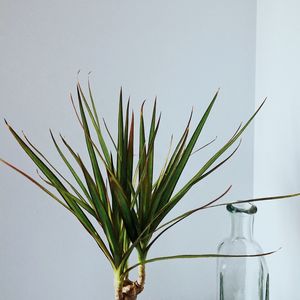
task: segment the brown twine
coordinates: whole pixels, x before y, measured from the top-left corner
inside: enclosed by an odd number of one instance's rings
[[[122,290],[123,299],[126,300],[135,300],[137,299],[137,295],[141,293],[143,290],[144,289],[137,281],[133,282],[132,281],[127,279],[124,282]]]

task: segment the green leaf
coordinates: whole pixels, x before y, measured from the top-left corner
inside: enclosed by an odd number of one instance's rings
[[[171,173],[169,176],[165,189],[160,193],[160,197],[159,198],[168,200],[171,196],[182,172],[188,161],[195,145],[204,126],[210,113],[213,106],[218,95],[219,90],[213,98],[197,126],[197,127],[194,132],[177,165],[175,169]]]
[[[244,258],[249,257],[247,258],[265,256],[273,254],[281,249],[280,247],[278,250],[267,252],[256,254],[247,254],[249,255],[241,254],[234,254],[230,255],[220,254],[185,254],[169,256],[156,257],[151,259],[148,259],[144,261],[142,261],[128,268],[123,274],[130,272],[132,270],[140,265],[143,265],[155,262],[168,260],[187,259],[208,258]]]
[[[168,152],[166,157],[165,162],[161,170],[157,180],[154,183],[152,187],[152,190],[154,190],[160,185],[162,180],[165,175],[167,167],[170,157],[172,148],[173,140],[173,135],[171,135],[170,143]]]
[[[106,202],[105,204],[101,201],[99,193],[97,189],[97,186],[93,180],[79,156],[78,155],[79,162],[87,184],[90,193],[92,198],[97,215],[99,219],[100,220],[106,235],[108,241],[112,251],[115,255],[116,260],[120,255],[120,251],[118,241],[115,230],[110,218],[106,209]]]
[[[256,115],[259,112],[266,100],[266,98],[259,107],[242,128],[238,130],[238,132],[211,158],[204,165],[189,182],[185,184],[183,188],[182,188],[171,198],[169,202],[165,204],[163,208],[156,214],[159,216],[157,220],[153,226],[157,227],[164,218],[171,210],[183,197],[189,190],[196,183],[203,178],[202,176],[217,159],[235,142],[249,125]]]
[[[154,154],[154,144],[156,132],[156,109],[157,99],[155,98],[152,114],[152,117],[150,129],[148,144],[148,148],[149,158],[148,157],[149,163],[148,168],[149,177],[148,186],[151,187],[153,182],[153,172]],[[153,144],[152,146],[149,150],[149,148],[152,142]]]
[[[133,168],[133,164],[134,138],[134,113],[132,112],[131,122],[130,127],[128,144],[127,151],[127,183],[129,186],[130,189],[132,185]]]
[[[118,154],[117,159],[117,177],[122,186],[124,185],[124,159],[124,135],[123,116],[123,103],[122,88],[120,89],[119,104],[118,124],[118,139],[117,150]]]
[[[167,203],[169,199],[162,199],[163,192],[167,189],[167,186],[169,182],[171,177],[176,169],[177,164],[181,157],[184,150],[186,140],[187,140],[189,129],[187,128],[183,135],[181,140],[178,145],[180,145],[179,149],[176,148],[167,167],[165,172],[162,177],[157,184],[152,196],[151,202],[151,206],[149,216],[147,220],[151,220],[154,216],[158,209],[164,205],[164,203]],[[174,155],[175,153],[176,151],[176,155]]]
[[[105,205],[106,206],[107,201],[106,198],[105,186],[100,169],[98,163],[94,149],[93,143],[92,143],[89,129],[86,117],[83,108],[79,84],[77,87],[77,92],[80,111],[82,124],[83,126],[85,136],[86,144],[88,151],[93,170],[94,175],[98,190],[100,194],[100,199]],[[106,210],[109,208],[105,208]]]
[[[89,116],[97,135],[98,139],[100,145],[107,163],[109,164],[110,162],[110,157],[108,149],[102,134],[98,117],[93,98],[92,93],[90,87],[90,83],[88,84],[89,88],[89,93],[92,104],[92,108],[91,110],[90,106],[87,101],[79,83],[78,84],[78,88],[82,99]]]
[[[239,204],[252,202],[271,201],[275,200],[291,198],[300,196],[300,193],[293,193],[295,194],[291,194],[272,196],[268,197],[252,198],[247,199],[243,200],[240,200],[229,202],[213,205],[207,206],[206,207],[202,209],[205,209],[212,208],[221,206]]]
[[[264,104],[266,100],[266,98],[259,107],[246,123],[242,128],[238,130],[230,140],[218,151],[213,155],[188,183],[184,185],[184,187],[178,192],[176,194],[171,200],[171,206],[172,206],[176,205],[181,198],[185,195],[190,188],[200,180],[203,178],[202,176],[211,166],[229,147],[233,145],[242,134],[245,130],[250,124],[256,115],[260,110]],[[234,154],[236,150],[232,153]]]
[[[93,96],[91,89],[90,80],[88,80],[88,85],[89,95],[92,105],[93,112],[95,117],[96,122],[98,127],[100,128],[100,124],[98,115],[95,104]]]
[[[111,263],[113,266],[115,263],[115,262],[112,257],[99,235],[90,221],[76,203],[77,202],[72,201],[70,202],[71,207],[74,212],[75,215],[80,222],[90,234],[96,241],[99,246],[105,255]]]
[[[91,197],[90,196],[86,188],[81,180],[69,162],[58,145],[51,130],[50,129],[50,134],[53,142],[60,156],[71,173],[80,187],[84,194],[86,196],[90,203],[92,203]]]
[[[98,219],[94,210],[83,198],[77,197],[69,192],[65,190],[60,189],[59,187],[55,187],[51,182],[41,176],[37,169],[37,173],[41,180],[43,181],[50,186],[56,189],[60,194],[64,196],[64,198],[71,198],[68,200],[73,201],[77,202],[76,203],[90,214],[96,219]]]
[[[154,231],[157,231],[165,227],[167,227],[161,232],[148,244],[147,249],[149,250],[156,241],[168,230],[186,218],[198,211],[204,209],[204,208],[209,206],[218,201],[222,198],[228,193],[232,186],[229,186],[229,188],[227,188],[225,192],[224,192],[219,196],[208,203],[205,204],[198,208],[190,210],[187,212],[186,212],[162,225]]]
[[[153,108],[152,115],[150,130],[148,144],[146,163],[146,174],[144,191],[145,195],[145,202],[143,214],[146,216],[149,211],[149,210],[151,203],[152,190],[153,180],[153,175],[154,153],[154,145],[155,139],[157,132],[158,126],[156,126],[156,99],[155,99]],[[158,124],[159,126],[159,121]]]
[[[124,149],[126,155],[127,152],[128,143],[129,127],[129,113],[130,101],[130,97],[129,97],[127,102],[126,111],[125,125],[124,134],[123,141],[124,139]]]
[[[139,139],[139,163],[138,161],[139,167],[138,165],[139,173],[139,182],[143,183],[143,178],[142,176],[146,160],[146,145],[145,130],[143,112],[145,101],[142,104],[140,111],[140,118]],[[146,206],[145,199],[145,189],[143,184],[140,184],[138,196],[138,213],[140,220],[141,224],[142,223],[144,222],[143,217],[144,219],[145,204]]]
[[[187,138],[188,137],[190,124],[193,116],[193,110],[192,110],[189,117],[186,127],[181,137],[174,150],[169,162],[163,175],[163,176],[165,180],[169,177],[165,176],[170,173],[178,163],[184,149]]]
[[[106,130],[111,141],[114,147],[117,152],[117,156],[118,154],[119,156],[117,146],[115,141],[114,140],[110,131],[108,127],[104,118],[103,117],[103,122]]]
[[[149,182],[149,180],[147,176],[148,175],[149,167],[148,165],[150,160],[150,156],[152,152],[154,147],[154,143],[160,123],[161,115],[160,115],[155,128],[154,132],[152,136],[148,147],[148,152],[146,152],[146,156],[141,159],[139,159],[138,164],[138,168],[141,163],[143,159],[144,162],[145,160],[143,168],[141,168],[141,173],[139,181],[135,191],[132,185],[130,186],[133,197],[131,203],[131,207],[135,207],[136,201],[140,195],[140,190],[144,187],[145,190],[147,190]],[[145,194],[145,199],[142,201],[146,202],[147,207],[144,212],[143,210],[139,213],[147,215],[149,213],[148,208],[151,200],[150,198],[151,194],[149,194],[149,198],[147,198],[148,194]],[[139,216],[140,220],[142,220],[141,216]],[[140,221],[140,225],[144,222]],[[152,192],[152,187],[151,190]]]
[[[35,164],[43,173],[53,184],[54,186],[59,188],[63,190],[66,190],[65,186],[62,183],[55,175],[45,164],[26,144],[14,130],[9,124],[5,121],[8,128],[16,140],[26,153],[32,160]],[[68,205],[70,206],[70,203],[65,199]]]
[[[64,207],[72,213],[74,212],[62,201],[51,192],[38,182],[29,175],[20,169],[16,167],[10,163],[0,158],[0,161],[8,166],[19,173],[25,177],[47,194]]]
[[[93,208],[88,204],[84,201],[78,198],[72,194],[67,191],[61,190],[60,191],[64,196],[64,197],[68,198],[73,201],[75,202],[90,214],[96,219],[97,219],[96,213],[95,212]]]
[[[16,171],[28,179],[33,183],[58,202],[62,205],[74,215],[95,240],[100,248],[103,252],[110,262],[113,265],[113,261],[111,256],[104,243],[98,234],[93,226],[85,215],[82,211],[78,206],[75,201],[71,200],[69,200],[64,196],[63,196],[65,201],[66,200],[69,206],[69,207],[65,205],[62,201],[47,189],[35,180],[30,176],[21,170],[17,168],[8,162],[2,159],[0,159],[1,163],[2,162]],[[18,136],[11,127],[7,124],[9,128],[14,135],[16,134],[16,137],[18,141]],[[63,192],[67,192],[66,190]]]
[[[216,141],[217,137],[217,136],[209,142],[205,144],[191,153],[191,156],[195,154],[201,150],[207,147]]]
[[[197,181],[193,182],[190,182],[190,184],[186,184],[185,187],[180,190],[174,197],[178,196],[177,197],[178,200],[180,196],[182,199],[183,197],[195,184],[209,175],[218,169],[232,157],[234,157],[233,156],[239,148],[241,144],[241,139],[239,143],[237,146],[231,154],[219,163],[214,167],[208,171],[204,173],[199,177],[198,176]],[[172,203],[172,198],[170,202],[171,203]],[[177,203],[175,202],[174,202],[175,204]],[[171,206],[171,204],[169,205]]]
[[[167,168],[167,173],[168,175],[158,188],[156,191],[154,191],[150,216],[148,220],[153,218],[154,215],[163,207],[168,203],[171,196],[187,162],[200,135],[218,95],[218,91],[217,91],[210,103],[203,116],[199,122],[188,144],[184,150],[183,149],[184,144],[187,137],[188,129],[188,126],[185,134],[183,136],[182,141],[178,151],[176,155],[173,155],[173,160],[170,168]]]
[[[53,171],[57,173],[70,187],[76,194],[81,200],[85,201],[81,194],[78,191],[61,173],[54,167],[51,163],[43,154],[37,147],[33,145],[33,144],[27,137],[23,132],[23,134],[24,138],[31,147],[37,154],[38,155],[51,167]],[[46,182],[44,179],[43,180]],[[50,131],[51,133],[51,130]],[[51,134],[52,136],[52,133]],[[50,184],[51,186],[51,183]]]
[[[119,211],[122,216],[123,221],[125,226],[126,226],[127,232],[131,240],[132,241],[136,241],[135,240],[138,235],[138,229],[137,227],[138,221],[134,211],[130,208],[130,204],[123,190],[118,181],[112,174],[108,174],[109,181],[111,189],[112,194],[113,193],[119,208]]]

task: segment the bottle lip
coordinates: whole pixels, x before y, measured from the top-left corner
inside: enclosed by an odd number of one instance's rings
[[[243,213],[251,215],[256,213],[257,211],[257,207],[249,202],[248,203],[234,204],[228,204],[226,207],[227,210],[232,213]]]

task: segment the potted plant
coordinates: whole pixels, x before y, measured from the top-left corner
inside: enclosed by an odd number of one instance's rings
[[[265,100],[245,124],[239,127],[234,134],[197,172],[178,192],[174,191],[180,177],[189,159],[218,96],[217,91],[189,139],[189,135],[192,113],[179,141],[174,150],[170,153],[158,177],[154,179],[153,172],[155,160],[154,155],[154,149],[160,121],[156,108],[156,99],[153,107],[150,128],[147,136],[144,121],[143,103],[140,110],[139,123],[138,157],[134,161],[134,142],[135,122],[134,113],[130,114],[129,100],[124,113],[122,90],[120,92],[118,118],[118,136],[115,142],[106,125],[104,125],[115,149],[110,151],[104,138],[92,93],[89,83],[87,98],[78,82],[77,87],[78,108],[70,97],[83,133],[90,162],[92,167],[92,172],[78,153],[71,146],[64,137],[60,136],[61,141],[69,155],[66,155],[61,146],[50,130],[51,138],[59,155],[69,170],[74,184],[57,169],[25,135],[21,137],[6,121],[8,128],[16,140],[38,168],[40,178],[43,184],[5,160],[1,161],[23,175],[74,215],[95,241],[111,266],[114,274],[115,300],[134,300],[143,291],[145,283],[145,264],[168,259],[217,257],[217,254],[180,255],[164,257],[148,258],[148,251],[166,231],[185,218],[198,211],[226,204],[216,204],[217,201],[229,191],[230,187],[217,198],[200,207],[185,213],[163,224],[163,222],[169,213],[194,185],[218,169],[233,156],[239,147],[240,143],[221,161],[216,163],[219,158],[236,143],[263,105]],[[268,200],[298,196],[300,194],[291,194],[282,196],[236,201],[231,203]],[[136,281],[129,280],[129,273],[133,268],[138,268],[138,277]],[[129,266],[129,258],[135,249],[138,255],[137,263]],[[92,138],[91,129],[95,130],[97,141]],[[76,173],[74,163],[80,167],[81,173]],[[265,255],[271,253],[263,253],[259,255]]]

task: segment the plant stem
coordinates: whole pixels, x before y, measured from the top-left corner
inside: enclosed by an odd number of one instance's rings
[[[142,289],[144,288],[146,275],[145,270],[145,266],[146,265],[142,264],[140,266],[139,264],[138,273],[138,283],[141,287]]]
[[[122,290],[123,284],[123,283],[121,279],[120,272],[121,271],[118,270],[114,271],[114,286],[115,296],[115,300],[123,300]]]
[[[115,269],[114,274],[114,286],[115,294],[114,299],[117,300],[136,300],[138,295],[139,294],[143,291],[145,283],[146,274],[145,273],[145,265],[141,264],[138,269],[138,277],[137,281],[134,282],[128,279],[121,275],[122,273],[120,269]],[[145,255],[138,254],[138,261],[142,264],[145,260]]]
[[[144,289],[146,276],[145,270],[145,266],[144,264],[140,264],[138,268],[138,279],[137,281],[142,291]],[[144,254],[138,254],[138,261],[141,263],[143,263],[145,260],[147,254],[146,253]]]

